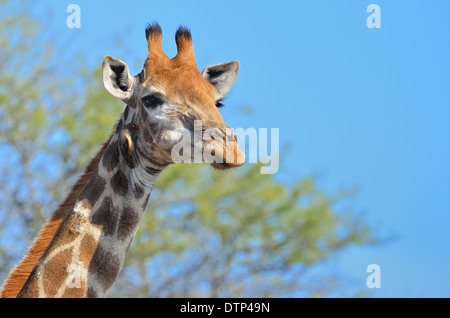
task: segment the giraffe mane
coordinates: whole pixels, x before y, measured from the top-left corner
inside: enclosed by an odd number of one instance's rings
[[[34,267],[50,243],[61,223],[74,205],[76,200],[88,182],[91,176],[97,167],[113,135],[112,133],[107,142],[104,143],[94,158],[88,164],[83,175],[79,178],[65,199],[53,213],[48,222],[44,224],[39,234],[29,249],[28,253],[16,267],[10,272],[9,276],[5,282],[2,290],[0,294],[0,298],[15,298],[21,290]]]

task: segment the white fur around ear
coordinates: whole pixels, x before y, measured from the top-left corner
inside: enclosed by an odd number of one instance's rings
[[[110,56],[105,56],[103,62],[102,69],[102,73],[103,83],[106,89],[109,93],[115,97],[125,101],[133,94],[133,90],[135,81],[135,78],[130,75],[128,67],[126,63],[118,59],[114,58]]]
[[[222,99],[228,92],[231,88],[235,80],[239,70],[240,64],[238,61],[229,62],[210,66],[205,68],[202,72],[203,77],[207,80],[214,86],[215,86],[219,93],[219,96],[216,97],[216,101]]]

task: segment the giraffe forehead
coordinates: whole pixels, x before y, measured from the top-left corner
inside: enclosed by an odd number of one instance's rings
[[[198,70],[194,67],[187,65],[176,67],[157,73],[148,73],[147,79],[144,81],[143,85],[148,88],[151,88],[150,91],[163,92],[166,98],[171,101],[184,103],[188,103],[199,106],[213,104],[217,91],[214,86],[207,82]]]

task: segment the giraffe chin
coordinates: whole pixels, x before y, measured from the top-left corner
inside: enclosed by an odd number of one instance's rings
[[[238,167],[243,165],[244,163],[231,164],[227,163],[217,163],[213,162],[215,163],[210,163],[210,164],[214,169],[221,170],[226,170],[232,168]]]

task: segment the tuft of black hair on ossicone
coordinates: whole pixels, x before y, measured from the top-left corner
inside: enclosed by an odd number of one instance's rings
[[[162,34],[162,30],[160,26],[157,22],[155,22],[147,24],[147,26],[145,30],[147,40],[150,36],[151,36],[155,34]]]
[[[175,36],[175,40],[177,41],[182,37],[186,38],[186,39],[190,40],[192,39],[191,32],[189,28],[185,26],[179,26],[179,27],[176,32]]]

